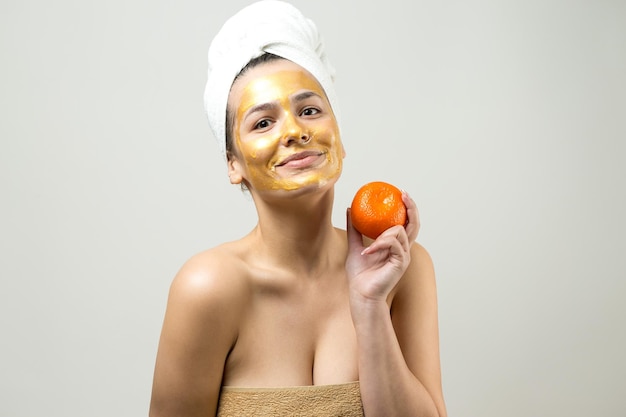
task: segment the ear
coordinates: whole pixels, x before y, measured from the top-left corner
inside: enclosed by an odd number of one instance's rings
[[[231,184],[241,184],[243,180],[243,171],[240,163],[236,157],[232,153],[228,153],[227,158],[228,174]]]

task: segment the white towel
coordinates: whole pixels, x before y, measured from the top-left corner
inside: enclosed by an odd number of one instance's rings
[[[227,20],[210,45],[208,57],[208,78],[204,95],[204,103],[210,126],[224,157],[226,157],[225,118],[228,97],[234,78],[250,60],[268,52],[287,59],[305,68],[318,80],[325,92],[338,121],[338,105],[334,87],[334,71],[326,56],[322,39],[314,23],[293,6],[285,2],[274,0],[264,0],[249,5]]]

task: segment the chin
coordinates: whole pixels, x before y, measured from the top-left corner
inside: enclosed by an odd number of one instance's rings
[[[298,181],[294,180],[286,181],[277,181],[268,189],[260,190],[263,194],[270,195],[279,195],[289,197],[291,198],[303,195],[319,192],[325,192],[333,188],[339,177],[334,177],[332,178],[321,178],[314,181]]]

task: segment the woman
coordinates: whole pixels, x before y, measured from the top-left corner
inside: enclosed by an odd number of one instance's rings
[[[247,187],[258,212],[258,225],[246,236],[193,256],[182,268],[172,283],[157,357],[150,414],[156,416],[303,415],[446,416],[440,377],[435,279],[429,254],[415,241],[419,226],[416,204],[404,193],[403,200],[408,210],[408,225],[390,228],[374,241],[365,240],[352,226],[347,212],[347,232],[331,226],[335,182],[339,179],[345,154],[336,117],[336,100],[332,86],[332,74],[314,25],[286,2],[266,1],[251,5],[229,20],[211,45],[206,103],[210,123],[227,159],[229,182]]]

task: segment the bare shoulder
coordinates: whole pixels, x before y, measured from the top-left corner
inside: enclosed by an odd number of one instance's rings
[[[223,304],[243,296],[246,290],[246,274],[245,265],[234,249],[232,244],[225,244],[197,254],[185,262],[173,280],[170,290],[170,297],[177,295],[191,300],[205,301],[210,300],[216,302],[221,300]]]
[[[417,268],[423,272],[433,272],[433,262],[431,257],[429,253],[424,246],[414,241],[411,248],[411,257],[413,266]]]
[[[228,320],[231,319],[236,322],[239,308],[244,304],[242,298],[245,298],[247,291],[247,275],[242,260],[226,244],[195,255],[185,262],[176,275],[171,284],[168,301],[168,309],[187,309],[189,314],[206,315],[218,317],[225,324],[237,324]]]
[[[399,297],[399,301],[403,301],[403,297],[415,298],[413,297],[435,296],[435,274],[433,262],[429,253],[421,244],[414,242],[411,247],[411,261],[399,286],[397,297]]]
[[[392,302],[392,314],[395,326],[414,336],[420,324],[430,326],[430,335],[434,336],[437,332],[437,294],[435,274],[433,262],[429,253],[421,244],[414,242],[411,248],[411,261],[398,287]]]

